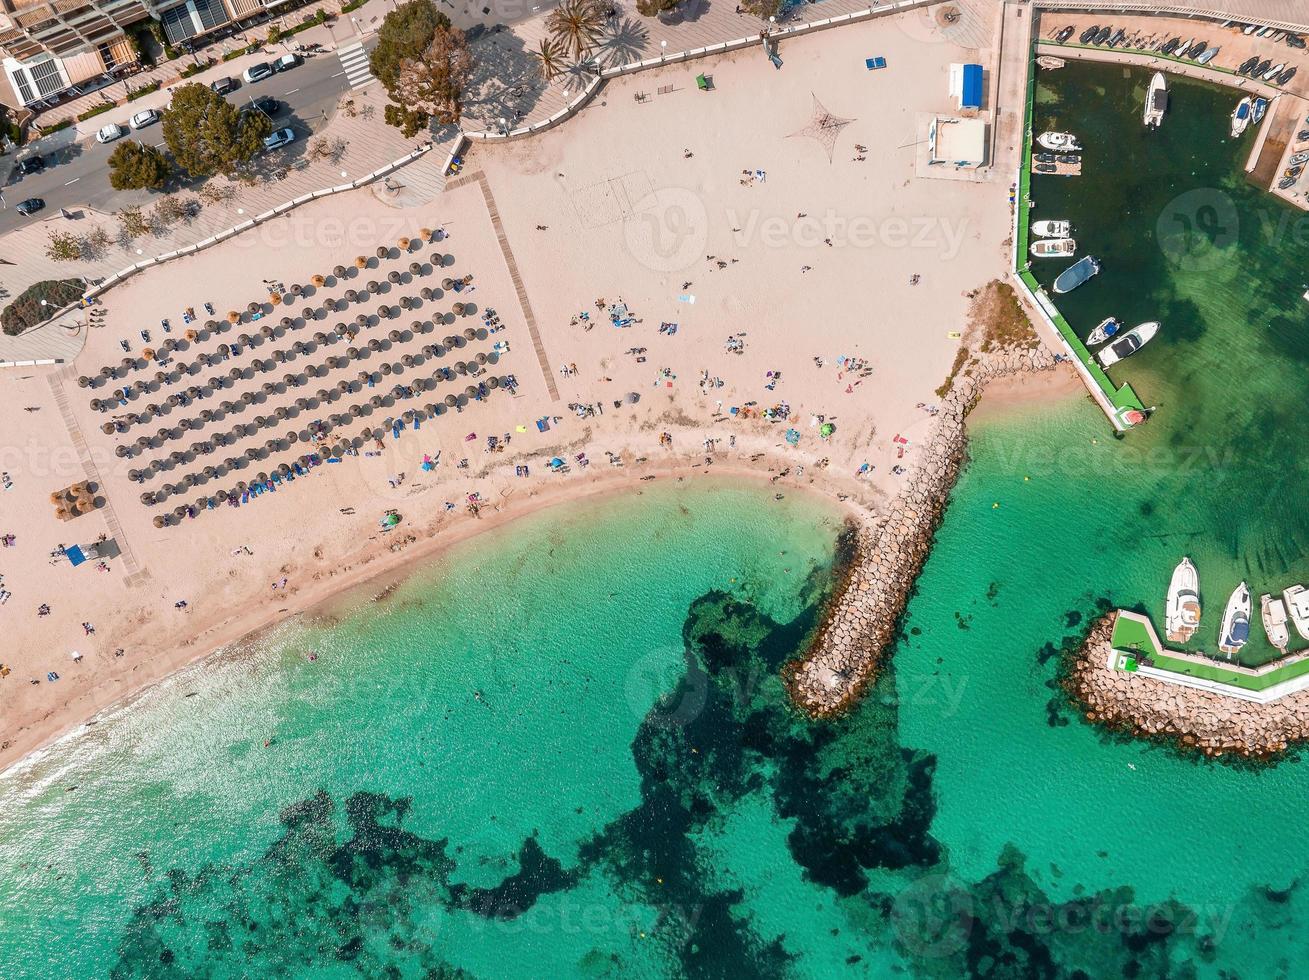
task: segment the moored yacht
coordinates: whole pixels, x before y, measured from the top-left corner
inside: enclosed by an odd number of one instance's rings
[[[1188,557],[1184,557],[1174,570],[1167,595],[1165,623],[1167,639],[1171,642],[1185,643],[1191,640],[1200,623],[1201,609],[1198,588],[1198,573]]]
[[[1033,222],[1030,229],[1034,235],[1044,238],[1064,238],[1069,236],[1070,228],[1070,222],[1066,220],[1052,220],[1048,219]]]
[[[1096,346],[1105,342],[1118,334],[1122,327],[1121,323],[1110,315],[1100,322],[1087,338],[1084,344],[1088,347]]]
[[[1086,256],[1063,271],[1055,280],[1053,284],[1053,292],[1058,293],[1067,293],[1081,285],[1098,273],[1100,269],[1098,261],[1092,256]]]
[[[1039,144],[1049,150],[1057,152],[1080,152],[1081,148],[1073,134],[1055,131],[1048,131],[1040,134],[1036,139]]]
[[[1291,621],[1302,638],[1309,640],[1309,591],[1303,586],[1297,584],[1284,590],[1283,595],[1288,608]]]
[[[1039,239],[1031,243],[1030,249],[1034,257],[1067,257],[1076,254],[1076,241],[1071,238],[1059,238],[1057,239]]]
[[[1139,325],[1117,339],[1112,341],[1095,356],[1103,368],[1107,368],[1138,351],[1158,333],[1160,325],[1156,320]]]
[[[1167,106],[1168,96],[1165,76],[1160,72],[1156,72],[1150,81],[1145,100],[1143,120],[1145,125],[1149,128],[1157,128],[1161,125]]]
[[[1251,599],[1247,584],[1243,580],[1232,593],[1227,604],[1222,621],[1218,650],[1230,656],[1238,652],[1248,642],[1251,608]]]
[[[1251,110],[1251,100],[1248,96],[1242,98],[1238,103],[1231,116],[1231,137],[1236,138],[1241,136],[1249,123]]]
[[[1275,599],[1269,594],[1263,594],[1260,599],[1261,607],[1261,616],[1266,635],[1270,643],[1281,652],[1285,654],[1289,638],[1287,627],[1287,610],[1283,600],[1279,598]]]

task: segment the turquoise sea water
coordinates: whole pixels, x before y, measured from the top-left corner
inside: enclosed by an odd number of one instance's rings
[[[838,515],[818,500],[733,484],[653,485],[645,494],[549,510],[459,546],[376,601],[366,592],[186,672],[0,780],[0,977],[758,976],[1296,976],[1309,966],[1302,937],[1309,914],[1300,814],[1309,785],[1297,758],[1263,769],[1201,762],[1160,746],[1110,739],[1075,716],[1054,688],[1058,653],[1104,608],[1132,605],[1155,613],[1179,548],[1198,556],[1203,580],[1299,573],[1297,463],[1252,443],[1259,429],[1239,404],[1279,425],[1291,415],[1299,347],[1269,341],[1270,324],[1304,323],[1281,289],[1210,296],[1186,263],[1156,262],[1153,300],[1109,274],[1151,254],[1112,222],[1138,221],[1148,241],[1160,219],[1116,207],[1099,219],[1067,186],[1038,186],[1108,261],[1076,324],[1107,304],[1130,318],[1191,299],[1203,331],[1150,348],[1123,373],[1162,409],[1147,427],[1118,442],[1084,397],[990,415],[973,427],[970,459],[906,616],[892,668],[849,718],[811,725],[788,711],[777,670],[800,647],[830,580]],[[1221,144],[1165,177],[1183,194],[1192,176],[1253,207],[1238,177],[1242,154]],[[1213,236],[1232,281],[1293,278],[1257,240]],[[1068,69],[1059,85],[1088,84],[1130,132],[1135,81],[1115,71]],[[1179,91],[1168,125],[1221,125],[1226,98]],[[1224,465],[1177,473],[1176,454],[1208,446]],[[1232,356],[1234,377],[1200,369]]]

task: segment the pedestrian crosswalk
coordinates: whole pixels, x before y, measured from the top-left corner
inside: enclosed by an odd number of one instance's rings
[[[352,89],[361,89],[375,80],[369,65],[369,54],[364,48],[362,43],[358,41],[337,49],[338,57],[345,71],[348,83]]]

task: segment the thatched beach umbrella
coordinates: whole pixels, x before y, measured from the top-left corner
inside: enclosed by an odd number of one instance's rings
[[[430,287],[425,286],[420,289],[419,294],[422,299],[427,300],[432,300],[435,294],[434,290]]]
[[[389,257],[389,249],[384,246],[379,246],[376,250],[376,257],[379,259],[383,259]]]
[[[313,307],[307,306],[302,309],[301,314],[302,318],[307,322],[314,322],[317,318],[317,310]]]
[[[393,284],[399,284],[401,280],[401,274],[397,271],[393,270],[388,275],[388,281]]]
[[[411,275],[416,276],[421,275],[423,266],[418,262],[411,262],[408,268]]]
[[[379,282],[375,280],[369,280],[366,286],[368,293],[375,294],[379,292],[381,287]]]

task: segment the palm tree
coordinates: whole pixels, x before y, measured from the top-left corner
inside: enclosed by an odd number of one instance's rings
[[[537,50],[531,52],[532,57],[536,60],[537,66],[544,81],[548,83],[563,69],[564,53],[562,46],[551,36],[540,40]]]
[[[564,48],[567,53],[576,60],[582,60],[601,39],[606,18],[604,12],[595,0],[565,0],[548,16],[547,27],[553,40]]]

